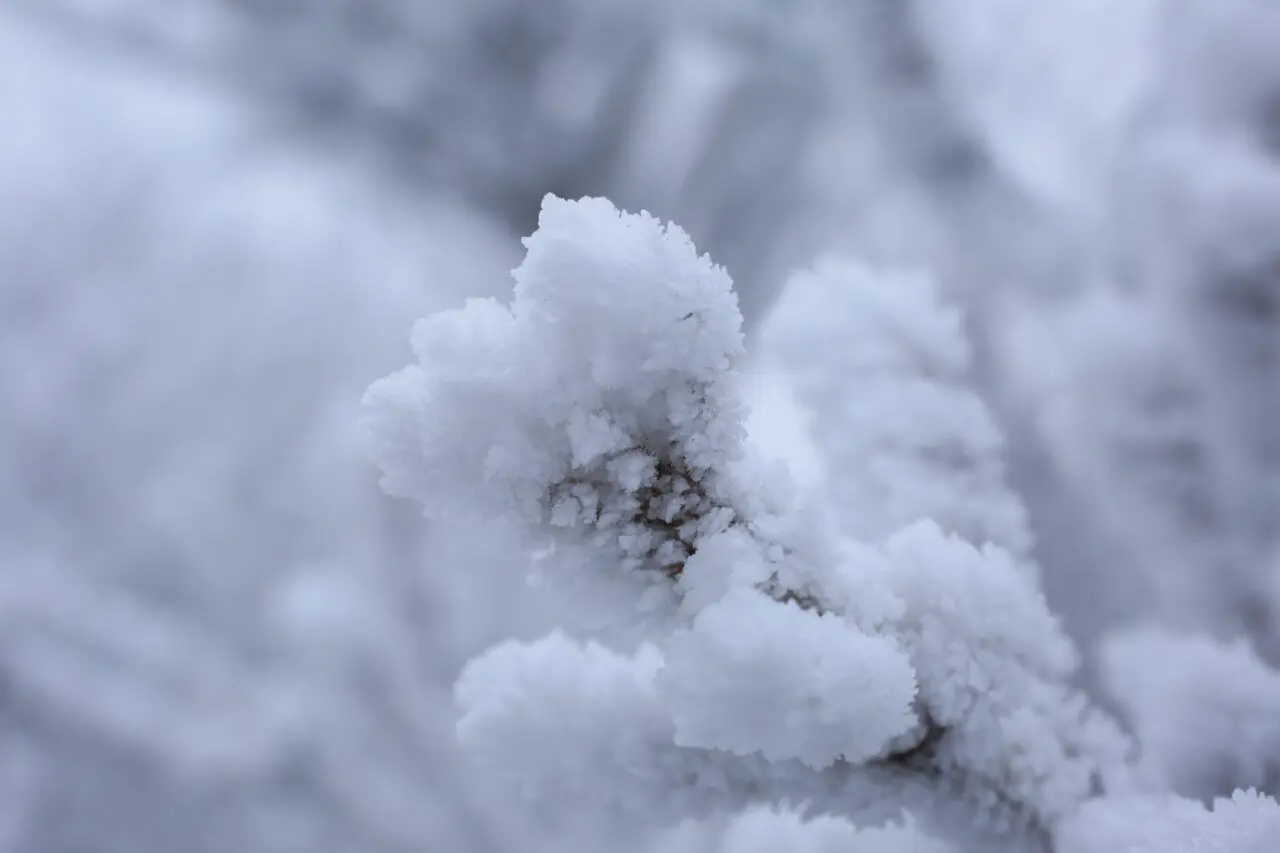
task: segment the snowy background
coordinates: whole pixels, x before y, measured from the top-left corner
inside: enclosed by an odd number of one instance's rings
[[[559,622],[562,600],[519,583],[513,544],[463,527],[430,526],[416,506],[381,494],[361,424],[364,389],[408,360],[412,321],[473,296],[505,296],[543,195],[599,195],[677,222],[734,277],[746,322],[748,353],[791,271],[832,252],[931,272],[973,339],[975,386],[1003,430],[1010,479],[1027,505],[1045,595],[1084,657],[1078,684],[1138,737],[1145,767],[1186,797],[1228,796],[1238,786],[1280,794],[1280,5],[1266,0],[937,0],[0,0],[0,604],[0,852],[7,853],[531,852],[542,848],[507,824],[503,802],[456,755],[452,686],[466,660],[501,639],[537,637]],[[827,475],[812,443],[814,410],[763,347],[749,362],[752,439],[783,454],[803,487]]]

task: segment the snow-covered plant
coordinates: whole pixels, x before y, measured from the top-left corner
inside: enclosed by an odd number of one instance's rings
[[[808,819],[796,810],[758,807],[726,819],[704,823],[688,822],[658,837],[646,850],[655,853],[773,853],[784,850],[790,853],[954,853],[954,846],[923,833],[915,822],[909,819],[892,822],[884,826],[860,829],[846,820],[825,816]]]
[[[808,409],[818,450],[829,466],[828,490],[848,534],[876,542],[911,522],[928,518],[970,543],[998,545],[1021,560],[1029,559],[1031,538],[1024,507],[1006,483],[1000,432],[981,398],[967,384],[972,356],[959,309],[944,304],[934,281],[921,274],[883,274],[853,263],[832,260],[791,279],[760,333],[763,350],[790,377],[801,403]]]
[[[1101,646],[1106,688],[1119,702],[1143,748],[1143,762],[1173,789],[1188,796],[1211,799],[1219,792],[1243,785],[1274,792],[1280,784],[1280,673],[1260,660],[1247,641],[1241,638],[1229,643],[1149,627],[1128,629],[1108,637]]]
[[[1081,142],[1061,147],[1079,171],[1071,182],[1098,220],[1081,224],[1080,256],[1092,275],[1075,277],[1076,294],[1012,312],[991,325],[1021,343],[996,357],[1005,376],[1023,375],[1032,391],[1027,421],[1053,473],[1041,518],[1071,506],[1078,516],[1061,525],[1073,541],[1047,550],[1060,594],[1057,603],[1086,641],[1116,630],[1100,642],[1099,679],[1139,738],[1145,762],[1182,795],[1212,798],[1252,784],[1274,793],[1280,749],[1274,734],[1276,668],[1280,661],[1280,589],[1274,556],[1280,547],[1280,274],[1280,163],[1276,143],[1280,66],[1274,46],[1280,35],[1280,7],[1248,0],[1200,4],[1160,1],[1124,11],[1144,20],[1118,55],[1141,69],[1130,102],[1108,119],[1106,157]],[[1096,3],[1098,36],[1109,38],[1124,28],[1107,7]],[[1101,573],[1079,574],[1074,556],[1091,549],[1103,555]],[[1061,121],[1060,99],[1039,93],[1038,98]],[[1078,56],[1075,68],[1091,73],[1097,64]],[[1094,110],[1096,87],[1081,87]],[[1097,41],[1076,46],[1096,55]],[[1044,145],[1027,146],[1042,158]]]
[[[508,305],[483,299],[421,321],[413,334],[418,362],[370,388],[370,427],[387,491],[421,501],[428,517],[448,523],[484,520],[521,529],[531,558],[516,570],[558,579],[589,575],[636,590],[631,610],[609,625],[499,645],[471,662],[458,682],[459,736],[481,763],[509,784],[532,818],[565,831],[603,825],[647,828],[788,801],[865,824],[916,811],[924,831],[964,839],[981,823],[993,834],[1047,846],[1059,822],[1099,792],[1128,788],[1127,739],[1067,684],[1077,660],[1028,571],[1021,511],[999,484],[995,434],[985,413],[959,386],[966,356],[955,320],[923,285],[887,280],[902,291],[878,295],[868,273],[830,267],[799,283],[818,321],[850,321],[854,356],[839,364],[849,401],[846,442],[868,448],[835,475],[872,478],[849,506],[794,501],[785,477],[747,451],[737,365],[743,354],[741,320],[728,275],[696,251],[683,231],[646,215],[622,215],[605,199],[566,202],[548,195]],[[875,511],[878,489],[891,506],[867,529],[858,515]],[[859,300],[893,329],[869,331]],[[855,416],[859,394],[871,413],[865,425]],[[860,294],[848,303],[834,297],[850,284]]]
[[[451,298],[422,288],[422,274],[464,289],[498,279],[511,264],[503,231],[459,206],[405,204],[343,162],[266,140],[271,136],[244,106],[216,91],[148,74],[146,64],[116,59],[0,11],[0,56],[21,74],[0,74],[0,852],[466,850],[480,847],[464,783],[452,760],[452,684],[463,651],[513,631],[491,589],[478,610],[417,569],[428,537],[433,552],[441,545],[408,507],[396,507],[379,494],[358,426],[360,393],[372,379],[398,365],[404,324]],[[485,275],[478,254],[491,260],[498,275]]]
[[[1096,800],[1086,805],[1066,823],[1059,836],[1061,853],[1267,853],[1274,850],[1280,835],[1280,807],[1275,800],[1248,788],[1214,800],[1210,809],[1200,802],[1171,796],[1122,797]]]

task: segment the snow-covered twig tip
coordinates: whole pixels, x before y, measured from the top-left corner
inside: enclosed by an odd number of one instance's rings
[[[515,272],[514,302],[508,307],[491,300],[471,300],[465,308],[420,321],[413,336],[419,364],[375,384],[369,393],[376,455],[388,492],[419,499],[432,519],[505,517],[532,527],[585,528],[601,546],[616,546],[624,559],[677,571],[691,552],[693,539],[725,526],[732,515],[719,473],[742,455],[743,408],[724,379],[742,351],[741,319],[728,275],[696,252],[686,233],[646,215],[623,215],[604,199],[567,201],[547,196],[524,262]]]

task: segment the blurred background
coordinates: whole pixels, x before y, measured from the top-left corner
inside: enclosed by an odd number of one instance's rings
[[[522,587],[505,543],[428,527],[413,507],[382,497],[364,451],[359,400],[368,383],[407,362],[411,321],[473,295],[504,295],[543,194],[597,195],[677,221],[733,275],[751,329],[794,270],[829,252],[932,270],[968,317],[979,356],[975,380],[1005,426],[1013,481],[1030,505],[1048,598],[1086,654],[1082,684],[1143,737],[1148,760],[1193,797],[1280,783],[1280,60],[1280,5],[1268,0],[929,0],[0,0],[0,802],[0,853],[529,851],[536,841],[512,838],[493,803],[453,759],[450,686],[463,660],[500,637],[536,635],[555,621],[555,604]],[[798,459],[784,423],[785,398],[761,391],[761,438]]]

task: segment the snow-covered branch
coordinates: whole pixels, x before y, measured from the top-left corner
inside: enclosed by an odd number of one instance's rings
[[[506,777],[541,816],[557,822],[584,814],[670,823],[755,802],[807,801],[856,819],[887,791],[922,790],[925,819],[936,820],[928,801],[956,799],[998,832],[1046,839],[1058,821],[1104,789],[1127,786],[1127,740],[1067,684],[1077,659],[1023,564],[1028,560],[1020,507],[1000,485],[994,430],[981,407],[958,387],[965,354],[954,318],[932,304],[929,290],[884,297],[889,321],[898,296],[929,318],[902,339],[877,331],[845,370],[848,394],[872,388],[875,405],[915,429],[920,418],[952,418],[948,429],[921,428],[897,445],[888,421],[852,422],[847,440],[890,455],[920,483],[932,476],[937,495],[906,492],[866,543],[844,536],[874,503],[798,509],[785,480],[746,450],[737,363],[743,353],[739,314],[727,274],[699,255],[683,232],[645,215],[621,214],[605,199],[565,201],[548,196],[509,305],[482,299],[420,322],[413,339],[419,363],[375,384],[367,396],[376,456],[389,492],[418,499],[433,520],[497,520],[523,529],[534,565],[553,578],[585,573],[642,585],[632,608],[647,610],[638,646],[610,630],[499,646],[471,663],[459,684],[460,734],[489,768]],[[841,476],[896,480],[874,462],[837,466]],[[869,285],[859,298],[881,298]]]

